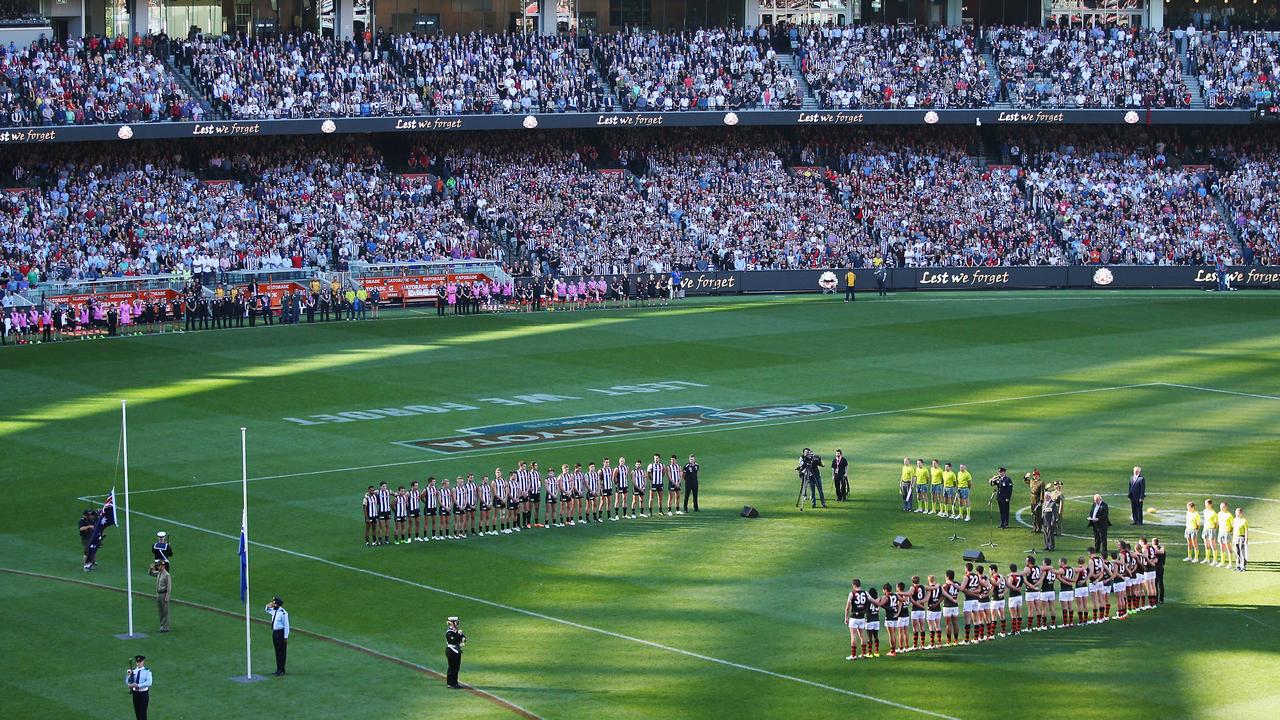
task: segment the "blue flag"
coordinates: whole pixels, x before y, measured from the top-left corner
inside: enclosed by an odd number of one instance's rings
[[[243,523],[239,541],[240,575],[240,584],[241,602],[247,602],[248,584],[248,564],[247,539]]]

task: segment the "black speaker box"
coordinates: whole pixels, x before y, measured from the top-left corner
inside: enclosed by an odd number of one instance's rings
[[[894,548],[905,549],[910,549],[912,545],[911,541],[905,536],[896,536],[892,543]]]
[[[979,562],[977,563],[985,562],[985,556],[980,550],[965,550],[963,554],[963,560],[967,562]]]
[[[749,505],[745,505],[741,512],[741,516],[747,518],[758,518],[759,516],[757,509]]]

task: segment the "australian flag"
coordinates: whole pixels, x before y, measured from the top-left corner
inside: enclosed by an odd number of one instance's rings
[[[86,568],[91,567],[96,561],[96,553],[103,543],[106,528],[116,525],[116,517],[114,497],[114,487],[106,500],[95,524],[90,538],[86,560]]]
[[[242,518],[242,527],[239,540],[240,581],[241,602],[247,602],[248,584],[248,563],[247,540],[245,529],[245,524]]]

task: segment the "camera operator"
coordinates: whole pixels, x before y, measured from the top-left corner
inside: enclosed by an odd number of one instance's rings
[[[825,497],[822,486],[820,468],[824,467],[821,457],[814,454],[809,447],[803,450],[796,469],[800,475],[802,484],[808,487],[813,509],[817,507],[820,500],[822,508],[826,508]]]

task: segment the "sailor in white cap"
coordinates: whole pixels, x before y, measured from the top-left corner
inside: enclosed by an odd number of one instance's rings
[[[448,667],[447,678],[447,686],[451,689],[460,689],[458,678],[463,649],[466,641],[466,637],[459,628],[458,617],[451,616],[447,619],[446,642],[446,648],[445,652]]]
[[[168,540],[168,535],[164,530],[157,533],[157,538],[152,548],[153,552],[154,560],[162,562],[167,564],[170,563],[173,552],[170,544]]]

